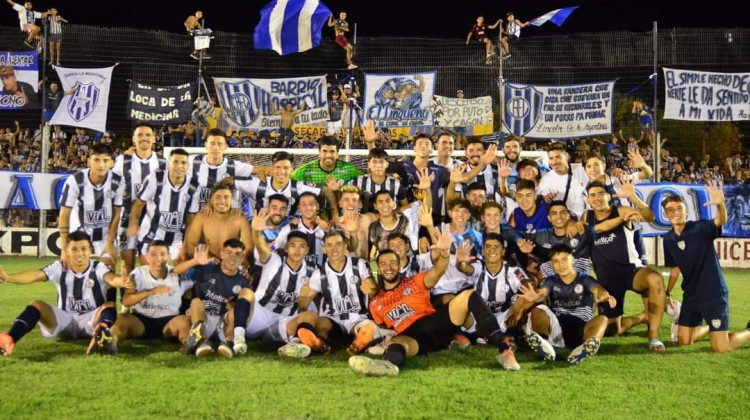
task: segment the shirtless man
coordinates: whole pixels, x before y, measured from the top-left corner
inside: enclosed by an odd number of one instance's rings
[[[185,237],[185,241],[180,260],[185,261],[193,257],[193,251],[201,241],[206,243],[210,256],[220,258],[224,242],[230,239],[240,239],[245,246],[245,268],[253,251],[250,225],[243,215],[237,215],[231,212],[232,196],[232,186],[220,182],[213,187],[210,199],[210,203],[213,210],[209,216],[204,213],[197,214],[188,228]]]
[[[328,27],[334,27],[335,35],[335,42],[346,51],[346,61],[348,65],[348,69],[352,70],[359,67],[352,62],[353,51],[353,47],[346,38],[346,32],[349,32],[349,26],[346,20],[347,14],[343,11],[339,13],[339,18],[334,21],[333,14],[330,15],[328,21]]]
[[[284,105],[284,109],[282,110],[277,109],[273,103],[272,106],[272,115],[281,115],[280,130],[280,139],[279,137],[280,147],[289,147],[293,141],[295,136],[292,130],[294,123],[294,118],[302,112],[304,111],[306,103],[302,100],[299,109],[294,110],[292,104],[288,102]]]

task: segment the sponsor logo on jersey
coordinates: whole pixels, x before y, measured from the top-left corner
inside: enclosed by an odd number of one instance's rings
[[[404,303],[402,303],[389,311],[386,315],[386,317],[394,322],[394,324],[408,318],[416,313],[411,307]]]
[[[178,230],[182,228],[183,222],[183,212],[177,211],[172,212],[166,211],[161,211],[159,216],[160,218],[160,226],[167,230]]]
[[[101,227],[108,227],[111,220],[111,216],[110,209],[106,207],[100,209],[88,211],[84,212],[84,224],[88,226]]]
[[[273,303],[283,306],[291,306],[295,304],[299,296],[298,293],[289,293],[282,291],[277,291],[271,301]]]
[[[347,313],[357,313],[361,311],[361,307],[357,299],[352,299],[348,294],[346,297],[333,300],[333,305],[334,313],[340,314]]]
[[[602,236],[596,239],[594,243],[597,246],[607,245],[615,241],[617,235],[613,232],[605,236]]]
[[[96,306],[86,299],[77,300],[72,297],[69,297],[67,307],[69,312],[75,312],[81,314],[89,312],[95,310]]]

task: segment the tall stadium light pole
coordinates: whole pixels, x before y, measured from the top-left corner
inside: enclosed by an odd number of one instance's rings
[[[504,113],[505,99],[504,95],[505,91],[504,89],[505,83],[503,72],[503,65],[504,61],[502,58],[502,46],[500,46],[499,73],[498,77],[499,95],[500,100],[499,111],[498,142],[498,148],[502,149],[502,144],[500,144],[500,135],[504,127]]]

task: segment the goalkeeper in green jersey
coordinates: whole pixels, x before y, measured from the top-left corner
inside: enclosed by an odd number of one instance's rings
[[[311,161],[301,166],[294,171],[292,175],[292,180],[302,181],[313,184],[319,187],[325,186],[327,182],[327,177],[332,176],[337,181],[342,181],[340,185],[348,182],[363,174],[359,170],[355,165],[338,159],[338,142],[334,137],[328,136],[322,136],[318,143],[319,149],[319,159],[315,161]]]

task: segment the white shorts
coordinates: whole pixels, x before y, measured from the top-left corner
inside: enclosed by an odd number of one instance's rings
[[[288,342],[289,339],[286,331],[286,327],[290,321],[297,316],[286,316],[280,315],[252,301],[252,311],[246,327],[246,338],[254,340],[261,339],[271,341]]]
[[[105,240],[101,240],[99,241],[92,241],[93,250],[93,254],[102,258],[110,257],[112,257],[107,254],[105,254],[105,252],[107,241]]]
[[[548,341],[555,347],[564,347],[564,342],[561,327],[557,318],[548,306],[544,305],[539,305],[535,307],[545,312],[548,316],[550,320],[550,332]],[[502,332],[507,332],[507,327],[505,321],[508,311],[505,311],[500,313],[496,313],[495,316]],[[525,321],[524,333],[528,334],[532,331],[530,317],[530,311]],[[467,331],[472,332],[476,332],[476,322]]]
[[[327,134],[330,135],[335,135],[341,132],[342,126],[342,122],[343,121],[340,120],[336,121],[329,121],[327,124]]]
[[[116,241],[117,250],[122,251],[133,250],[137,250],[137,245],[138,241],[137,236],[130,237],[126,236],[126,229],[118,228],[118,235]],[[127,238],[127,241],[122,241],[122,238]]]
[[[69,339],[90,338],[93,334],[93,322],[99,312],[98,308],[95,310],[82,314],[71,313],[50,305],[56,318],[57,325],[54,330],[50,330],[40,323],[40,327],[42,334],[45,338],[60,338]]]

